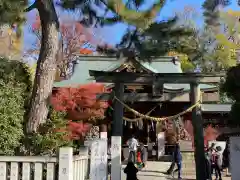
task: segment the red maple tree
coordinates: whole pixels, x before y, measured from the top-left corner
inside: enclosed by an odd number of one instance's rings
[[[89,124],[95,120],[98,120],[104,118],[105,111],[109,105],[107,101],[98,100],[96,97],[97,94],[106,92],[105,86],[103,84],[93,83],[91,84],[83,85],[79,87],[73,88],[72,87],[66,88],[60,88],[52,95],[51,99],[51,103],[53,107],[56,111],[63,111],[67,112],[67,119],[71,119],[68,123],[68,129],[70,133],[70,138],[77,139],[85,135],[85,134],[89,129],[92,126]]]
[[[71,140],[78,140],[84,137],[85,137],[85,136],[91,127],[91,125],[87,123],[79,122],[77,122],[71,121],[69,119],[68,124],[66,131],[68,132],[68,138]]]

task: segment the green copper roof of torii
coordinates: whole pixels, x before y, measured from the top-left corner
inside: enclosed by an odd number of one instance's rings
[[[63,80],[59,82],[54,82],[54,87],[74,87],[78,86],[82,84],[86,84],[95,82],[93,78],[89,76],[89,70],[107,71],[111,71],[115,70],[127,61],[124,59],[118,59],[114,57],[98,56],[79,56],[75,65],[73,75],[67,80]],[[159,58],[155,58],[152,62],[139,62],[143,68],[144,68],[154,73],[182,73],[182,71],[181,66],[179,62],[173,63],[172,61],[172,57],[157,57]],[[190,88],[189,84],[164,84],[164,89],[176,90],[178,89],[189,90]],[[202,89],[206,89],[215,88],[215,86],[213,86],[205,84],[201,84],[200,87]]]

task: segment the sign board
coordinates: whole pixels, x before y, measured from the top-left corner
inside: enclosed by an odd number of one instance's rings
[[[240,174],[239,168],[240,156],[240,137],[230,137],[230,162],[231,176],[232,180],[239,180]]]
[[[91,144],[91,153],[90,170],[90,180],[107,180],[107,143],[107,139],[100,139],[98,140],[94,140]]]

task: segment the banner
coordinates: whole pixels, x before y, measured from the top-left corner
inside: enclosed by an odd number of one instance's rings
[[[101,139],[99,140],[94,140],[91,145],[91,153],[90,170],[90,180],[107,180],[107,157],[108,159],[107,152],[107,139]]]

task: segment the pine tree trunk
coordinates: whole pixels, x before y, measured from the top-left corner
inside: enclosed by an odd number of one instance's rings
[[[41,123],[45,122],[48,112],[48,108],[49,96],[51,95],[52,91],[53,84],[55,77],[57,62],[56,57],[58,49],[59,41],[59,25],[56,12],[54,7],[53,0],[36,0],[36,6],[39,12],[41,22],[42,32],[41,47],[37,65],[36,73],[34,83],[30,105],[26,127],[26,132],[31,133],[36,132],[38,128]]]

